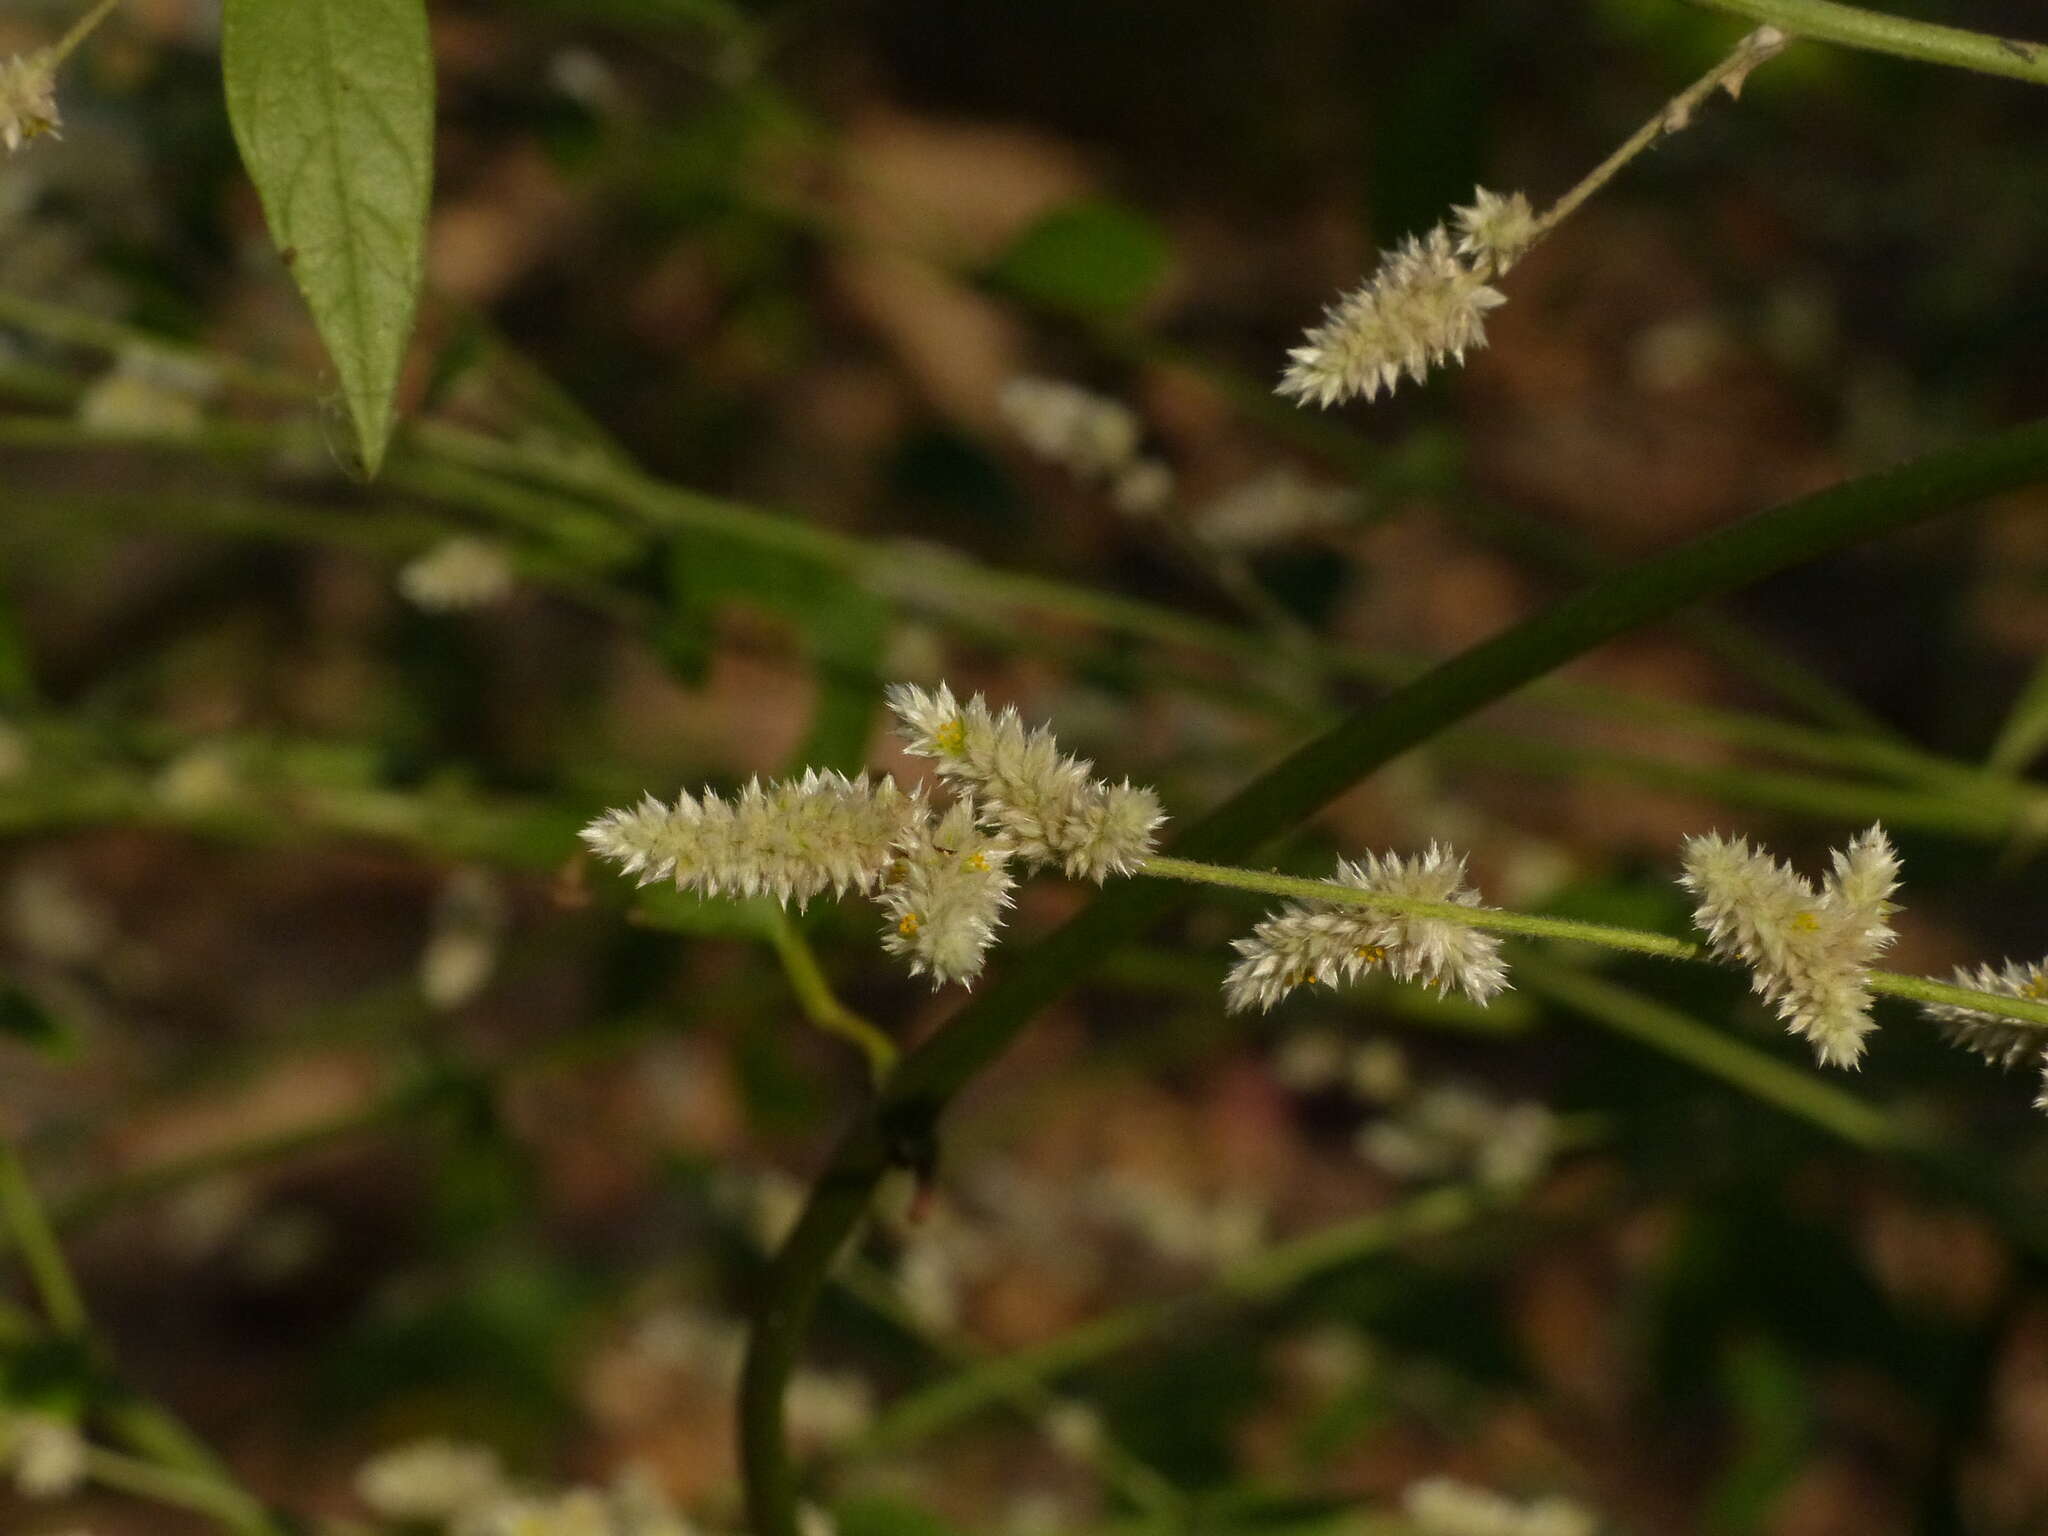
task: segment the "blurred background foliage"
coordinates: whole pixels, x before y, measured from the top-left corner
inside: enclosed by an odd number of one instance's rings
[[[1388,246],[1485,184],[1554,197],[1741,30],[1676,0],[1551,5],[1052,0],[1024,6],[549,0],[433,7],[440,118],[426,305],[401,397],[413,423],[375,484],[349,474],[339,402],[233,155],[205,0],[131,0],[66,73],[64,134],[0,165],[0,1109],[70,1249],[110,1360],[181,1413],[263,1498],[310,1518],[361,1516],[351,1480],[372,1452],[423,1434],[488,1443],[528,1477],[593,1483],[636,1465],[706,1520],[733,1512],[729,1353],[762,1253],[865,1081],[833,1008],[917,1040],[956,1004],[897,973],[853,903],[800,918],[627,889],[574,857],[574,829],[606,805],[813,764],[910,772],[877,720],[883,680],[947,678],[1056,721],[1064,741],[1192,816],[1334,711],[1607,569],[1757,508],[2048,408],[2048,97],[2023,85],[1803,46],[1631,171],[1524,264],[1471,366],[1365,410],[1299,413],[1269,395],[1287,345]],[[1576,954],[1528,955],[1515,992],[1487,1012],[1379,985],[1226,1020],[1215,985],[1256,904],[1207,899],[1053,1009],[951,1119],[931,1209],[880,1218],[827,1300],[796,1417],[841,1532],[1340,1529],[1427,1474],[1578,1500],[1616,1531],[2048,1530],[2048,1146],[2029,1096],[1892,1013],[1861,1076],[1821,1080],[1726,976]],[[1319,874],[1334,853],[1455,841],[1493,901],[1684,933],[1677,839],[1711,827],[1758,832],[1803,859],[1881,816],[1905,851],[1901,970],[2042,952],[2039,663],[2048,651],[2048,502],[2038,490],[1774,580],[1725,608],[1628,640],[1376,776],[1287,849],[1287,867]],[[1129,403],[1178,489],[1166,513],[1137,518],[1017,447],[998,404],[1017,375],[1068,377]],[[1505,1188],[1461,1177],[1422,1195],[1371,1134],[1448,1084],[1546,1115],[1546,1156]],[[1279,467],[1351,495],[1338,522],[1229,552],[1186,535],[1219,496]],[[398,569],[464,532],[504,552],[510,594],[467,612],[408,603]],[[180,1532],[205,1521],[91,1492],[0,1504],[7,1531]],[[92,1396],[100,1367],[23,1335],[0,1364],[12,1405],[67,1408]],[[1926,19],[2038,33],[2037,5],[1926,1]],[[68,13],[24,0],[0,18],[0,52],[46,40]],[[1013,930],[1048,928],[1079,894],[1048,881],[1023,893]]]

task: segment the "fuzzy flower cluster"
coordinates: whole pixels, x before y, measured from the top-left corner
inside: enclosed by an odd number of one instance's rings
[[[1284,465],[1230,487],[1200,506],[1189,519],[1192,530],[1211,547],[1234,550],[1254,550],[1287,543],[1354,523],[1361,509],[1355,488],[1312,480]]]
[[[886,701],[901,723],[908,752],[935,760],[937,774],[977,797],[982,817],[1006,836],[1017,857],[1028,867],[1060,866],[1069,876],[1103,882],[1112,874],[1129,875],[1154,848],[1154,831],[1165,819],[1155,791],[1125,782],[1115,785],[1093,776],[1093,764],[1063,753],[1048,728],[1026,728],[1013,707],[993,712],[978,693],[962,706],[944,684],[932,692],[909,684],[889,688]]]
[[[729,800],[709,791],[696,797],[684,791],[672,807],[649,795],[636,807],[608,812],[583,831],[583,841],[645,884],[664,879],[707,896],[768,897],[800,907],[824,891],[870,893],[883,881],[897,857],[898,845],[926,812],[921,795],[904,793],[892,782],[811,769],[797,779],[769,783],[753,780]]]
[[[1150,853],[1162,813],[1153,790],[1095,779],[1091,764],[1062,753],[1048,730],[1026,730],[1012,709],[994,714],[978,694],[963,707],[943,685],[934,692],[898,685],[887,695],[913,754],[937,758],[939,776],[958,793],[950,802],[935,806],[920,787],[904,792],[893,781],[814,770],[792,780],[750,783],[732,798],[683,793],[672,806],[654,798],[598,817],[581,835],[590,848],[644,883],[666,879],[707,896],[768,897],[800,906],[826,891],[875,896],[887,915],[883,947],[938,984],[972,981],[979,973],[1012,897],[1011,859],[1098,881],[1130,872]]]
[[[1594,1536],[1598,1523],[1591,1513],[1570,1500],[1552,1496],[1521,1504],[1493,1491],[1439,1476],[1412,1483],[1403,1491],[1403,1511],[1410,1525],[1422,1536]]]
[[[0,1415],[0,1467],[5,1469],[19,1495],[30,1500],[55,1499],[69,1496],[85,1481],[88,1470],[88,1448],[77,1427],[68,1420],[37,1412]]]
[[[1506,272],[1534,242],[1541,230],[1526,198],[1519,192],[1503,196],[1478,187],[1473,204],[1455,209],[1451,219],[1383,254],[1378,269],[1364,285],[1338,301],[1295,350],[1278,392],[1324,408],[1360,395],[1369,400],[1394,389],[1404,376],[1420,383],[1432,368],[1463,359],[1467,350],[1485,346],[1484,315],[1506,299],[1489,281]]]
[[[1718,956],[1743,963],[1751,970],[1753,990],[1772,1005],[1791,1033],[1809,1040],[1822,1064],[1851,1067],[1859,1062],[1865,1037],[1874,1027],[1866,972],[1894,938],[1887,918],[1897,908],[1888,898],[1898,885],[1899,861],[1881,827],[1874,825],[1833,855],[1832,869],[1818,887],[1742,840],[1711,834],[1686,840],[1682,882],[1696,897],[1695,921]]]
[[[2034,1107],[2048,1111],[2048,1032],[1972,1008],[1956,1005],[1923,1003],[1922,1012],[1939,1024],[1946,1039],[2005,1070],[2022,1065],[2034,1065],[2041,1071],[2041,1084]],[[2027,963],[2008,960],[1997,966],[1986,964],[1973,969],[1957,967],[1953,979],[1960,986],[2035,1002],[2048,1001],[2048,959]]]
[[[1240,957],[1225,980],[1226,1001],[1233,1010],[1269,1009],[1298,987],[1314,984],[1340,985],[1381,967],[1402,981],[1419,981],[1445,992],[1453,986],[1482,1005],[1508,985],[1497,938],[1450,919],[1403,915],[1361,906],[1295,901],[1259,923],[1249,937],[1234,942]],[[1392,853],[1340,862],[1333,883],[1404,900],[1479,907],[1478,894],[1465,883],[1465,859],[1434,843],[1424,855],[1405,859]]]

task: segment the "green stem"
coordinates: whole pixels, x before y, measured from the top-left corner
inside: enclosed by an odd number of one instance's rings
[[[1812,1074],[1777,1058],[1639,992],[1544,956],[1530,954],[1517,957],[1515,972],[1519,984],[1636,1041],[1732,1085],[1761,1102],[1785,1111],[1869,1153],[1897,1151],[1903,1142],[1896,1123],[1881,1110]]]
[[[120,0],[102,0],[72,25],[57,43],[51,47],[47,56],[48,62],[53,68],[74,52],[115,8]]]
[[[1224,1302],[1244,1304],[1279,1295],[1318,1275],[1421,1237],[1438,1235],[1470,1224],[1494,1204],[1477,1186],[1458,1185],[1417,1195],[1391,1208],[1344,1221],[1269,1248],[1221,1271],[1208,1286],[1185,1295],[1127,1306],[1081,1324],[1040,1345],[981,1362],[913,1394],[891,1407],[852,1449],[851,1455],[870,1455],[897,1451],[997,1401],[1014,1397],[1186,1323]]]
[[[1773,572],[1908,526],[1959,505],[2048,476],[2048,422],[2037,422],[1789,503],[1608,577],[1437,667],[1314,739],[1180,835],[1172,854],[1208,862],[1240,858],[1321,808],[1383,764],[1594,647],[1708,597],[1733,592]],[[783,1434],[782,1397],[829,1267],[859,1222],[881,1177],[907,1157],[929,1157],[939,1112],[962,1087],[1005,1050],[1027,1023],[1102,959],[1172,909],[1178,893],[1164,881],[1129,881],[1108,888],[1061,928],[1019,955],[942,1029],[910,1054],[842,1138],[794,1230],[765,1275],[742,1381],[739,1430],[744,1477],[756,1536],[797,1536],[797,1486]]]
[[[239,1489],[220,1481],[94,1446],[86,1451],[86,1472],[93,1482],[128,1495],[209,1516],[230,1532],[245,1533],[272,1528],[262,1505]]]
[[[851,1042],[865,1055],[873,1083],[880,1085],[893,1069],[900,1054],[894,1042],[870,1021],[844,1006],[835,995],[807,940],[786,911],[778,905],[774,909],[769,933],[786,976],[807,1019],[820,1030]]]
[[[1825,0],[1691,0],[1695,4],[1770,23],[1800,37],[2048,85],[2048,45],[1921,22]]]
[[[14,1145],[0,1142],[0,1215],[13,1239],[53,1328],[68,1338],[85,1341],[90,1335],[90,1322],[84,1302],[46,1214]]]
[[[1384,895],[1335,882],[1155,855],[1142,863],[1137,872],[1155,877],[1261,893],[1265,895],[1450,921],[1485,932],[1584,943],[1672,960],[1712,962],[1714,958],[1704,945],[1654,932],[1541,915]],[[1966,1007],[2036,1027],[2048,1028],[2048,1004],[2002,994],[1977,991],[1921,977],[1873,969],[1865,972],[1865,983],[1873,992],[1914,1000]]]

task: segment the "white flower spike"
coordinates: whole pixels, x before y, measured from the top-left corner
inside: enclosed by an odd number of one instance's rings
[[[1887,919],[1897,907],[1887,899],[1897,887],[1900,864],[1881,827],[1874,825],[1833,855],[1833,869],[1818,888],[1743,840],[1711,834],[1686,840],[1682,882],[1697,898],[1695,921],[1718,956],[1742,962],[1751,969],[1753,990],[1772,1005],[1791,1033],[1810,1040],[1822,1065],[1854,1067],[1861,1058],[1864,1040],[1874,1027],[1866,975],[1871,964],[1895,939]]]
[[[582,831],[583,841],[645,884],[664,879],[709,896],[769,896],[800,907],[825,890],[871,892],[880,884],[896,857],[897,844],[923,813],[921,796],[903,793],[893,782],[812,770],[799,779],[765,784],[754,780],[730,801],[708,791],[696,797],[683,793],[672,808],[649,795],[638,807],[608,812]]]
[[[1227,1004],[1233,1011],[1268,1010],[1297,987],[1313,984],[1340,985],[1382,966],[1402,981],[1419,981],[1443,992],[1454,986],[1482,1005],[1508,985],[1497,938],[1452,920],[1404,915],[1347,904],[1295,901],[1260,922],[1249,937],[1234,942],[1241,957],[1224,981]],[[1465,859],[1434,843],[1424,855],[1404,860],[1395,854],[1370,855],[1358,862],[1340,861],[1334,883],[1377,894],[1479,908],[1478,894],[1464,883]]]

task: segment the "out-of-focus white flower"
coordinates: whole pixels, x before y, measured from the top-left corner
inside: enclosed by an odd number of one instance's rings
[[[682,793],[673,808],[649,796],[635,808],[610,811],[583,830],[582,838],[596,853],[614,861],[643,884],[664,879],[711,896],[768,896],[800,906],[825,890],[872,892],[891,868],[899,841],[923,813],[922,796],[902,793],[891,780],[849,779],[838,772],[809,770],[799,779],[767,783],[752,781],[730,801],[708,791],[699,796]]]
[[[962,706],[943,683],[934,692],[902,683],[889,688],[886,701],[901,723],[908,752],[935,760],[938,774],[974,791],[982,816],[1009,836],[1016,856],[1028,866],[1060,865],[1069,876],[1102,882],[1112,874],[1130,874],[1153,848],[1155,830],[1165,818],[1152,789],[1094,779],[1091,763],[1063,753],[1047,728],[1026,729],[1012,706],[994,714],[979,693]]]
[[[154,349],[132,348],[119,353],[112,368],[89,386],[79,400],[77,412],[80,425],[92,432],[110,436],[189,437],[197,432],[203,421],[203,402],[219,384],[215,373],[203,366]]]
[[[1341,1036],[1329,1030],[1311,1030],[1294,1033],[1283,1042],[1274,1059],[1274,1074],[1282,1085],[1297,1092],[1316,1092],[1334,1086],[1344,1075],[1346,1056],[1345,1042]]]
[[[802,1444],[823,1448],[844,1444],[861,1434],[873,1420],[873,1390],[865,1379],[851,1373],[801,1369],[793,1374],[786,1393],[785,1416],[789,1436]]]
[[[87,1445],[77,1426],[67,1420],[43,1413],[19,1413],[0,1418],[0,1463],[5,1465],[20,1496],[34,1501],[66,1497],[83,1483],[87,1474]]]
[[[930,972],[935,986],[955,982],[970,984],[979,974],[1009,901],[1013,882],[1007,871],[1008,843],[981,830],[971,796],[954,802],[941,816],[920,818],[897,843],[898,857],[880,899],[888,919],[883,942],[888,951],[908,958],[913,975]]]
[[[2042,1073],[2034,1107],[2048,1111],[2048,1030],[1961,1005],[1921,1003],[1921,1011],[1940,1025],[1945,1038],[2003,1069],[2032,1064]],[[2038,1002],[2048,1001],[2048,960],[2025,963],[2008,959],[2001,965],[1984,964],[1973,969],[1958,967],[1952,976],[1956,986]]]
[[[1772,1005],[1791,1033],[1809,1040],[1822,1064],[1853,1067],[1860,1060],[1864,1039],[1874,1027],[1866,978],[1869,965],[1894,941],[1887,917],[1898,908],[1888,898],[1898,885],[1899,862],[1881,827],[1874,825],[1833,855],[1833,868],[1818,888],[1743,840],[1711,834],[1686,840],[1682,883],[1698,898],[1694,918],[1716,955],[1741,961],[1751,969],[1753,990]]]
[[[1406,1053],[1397,1044],[1389,1040],[1377,1039],[1361,1043],[1351,1054],[1348,1066],[1348,1082],[1356,1097],[1371,1103],[1390,1103],[1405,1097],[1413,1084]]]
[[[427,945],[422,950],[419,975],[422,992],[431,1006],[441,1010],[457,1009],[476,997],[495,971],[508,916],[505,895],[489,874],[476,868],[458,871],[445,884],[438,898]]]
[[[486,1447],[440,1439],[425,1439],[379,1453],[359,1469],[355,1481],[356,1494],[374,1514],[396,1521],[448,1521],[506,1493],[506,1481],[497,1453]]]
[[[489,541],[469,536],[455,536],[441,542],[406,564],[397,577],[400,592],[415,606],[429,612],[467,611],[491,605],[506,599],[514,584],[514,574],[503,548]]]
[[[1440,225],[1383,255],[1379,268],[1366,284],[1338,301],[1295,350],[1278,392],[1324,408],[1362,394],[1368,401],[1394,389],[1403,376],[1421,382],[1433,366],[1463,358],[1467,350],[1485,345],[1484,315],[1506,299],[1486,282],[1487,270],[1461,259],[1447,230]]]
[[[1250,936],[1234,942],[1240,956],[1224,983],[1230,1009],[1271,1008],[1295,988],[1312,984],[1339,985],[1381,966],[1403,981],[1417,980],[1443,991],[1455,986],[1482,1005],[1508,985],[1497,938],[1446,918],[1407,916],[1366,907],[1294,901],[1259,923]],[[1370,855],[1358,862],[1341,861],[1333,884],[1349,885],[1368,892],[1419,901],[1479,907],[1478,894],[1464,883],[1464,858],[1434,843],[1423,856]]]
[[[1087,1404],[1069,1400],[1060,1402],[1046,1410],[1041,1421],[1049,1441],[1064,1454],[1078,1461],[1089,1461],[1099,1454],[1104,1442],[1105,1427],[1100,1414]]]
[[[1470,1177],[1490,1189],[1513,1192],[1534,1183],[1548,1167],[1560,1143],[1555,1116],[1544,1106],[1533,1102],[1504,1104],[1474,1089],[1458,1084],[1439,1084],[1405,1100],[1397,1114],[1362,1127],[1356,1140],[1360,1155],[1387,1174],[1406,1181]]]
[[[1197,509],[1190,520],[1193,531],[1214,548],[1253,549],[1271,546],[1348,524],[1357,518],[1360,502],[1355,489],[1310,479],[1290,466],[1280,466],[1227,488]]]
[[[200,743],[176,755],[156,774],[151,787],[157,799],[167,808],[183,815],[201,815],[221,808],[233,800],[239,788],[239,769],[232,749],[221,743]]]
[[[57,135],[61,120],[55,93],[56,59],[48,49],[0,60],[0,140],[11,154],[20,148],[22,144],[44,134]]]
[[[1411,1483],[1403,1493],[1403,1511],[1420,1536],[1594,1536],[1598,1523],[1590,1512],[1563,1498],[1549,1497],[1522,1504],[1489,1490],[1439,1476]]]
[[[53,866],[31,865],[18,871],[6,890],[6,929],[17,944],[35,956],[58,965],[78,966],[102,956],[114,938],[115,926],[111,913],[61,869]]]
[[[1066,382],[1033,377],[1017,377],[1005,386],[998,401],[1002,417],[1019,439],[1036,454],[1084,479],[1104,479],[1129,465],[1135,456],[1140,435],[1137,417],[1121,403]]]
[[[0,783],[26,776],[32,760],[26,734],[4,721],[0,721]]]
[[[1151,516],[1165,509],[1173,498],[1176,482],[1172,469],[1162,461],[1148,458],[1135,461],[1117,475],[1111,489],[1111,499],[1117,510],[1133,517]]]

